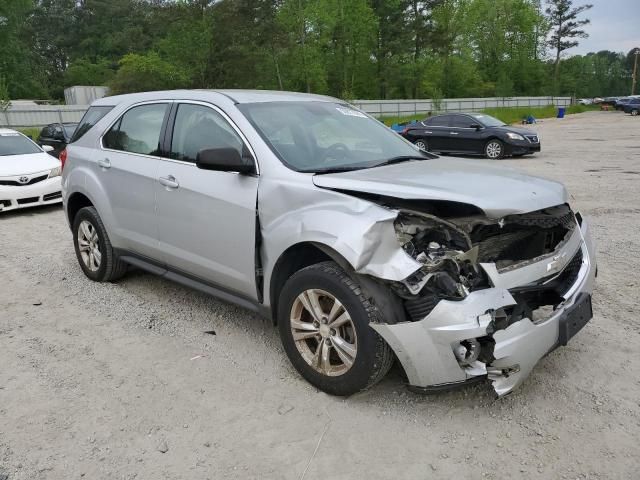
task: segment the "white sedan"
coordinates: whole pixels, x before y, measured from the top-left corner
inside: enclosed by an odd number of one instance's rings
[[[0,212],[27,207],[52,204],[61,202],[61,162],[47,153],[52,147],[41,147],[26,136],[14,130],[0,128]]]

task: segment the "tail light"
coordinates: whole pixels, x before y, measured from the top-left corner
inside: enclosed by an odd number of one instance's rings
[[[59,159],[61,163],[61,170],[63,170],[67,159],[67,150],[65,149],[61,151],[59,155]]]
[[[407,127],[405,127],[401,132],[402,136],[403,135],[409,132],[410,129]]]

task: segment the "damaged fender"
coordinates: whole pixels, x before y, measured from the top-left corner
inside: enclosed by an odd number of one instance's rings
[[[299,185],[288,189],[280,184],[276,190],[271,191],[262,186],[262,196],[269,195],[269,201],[262,200],[261,205],[270,205],[270,210],[259,210],[262,233],[270,241],[263,246],[263,262],[265,274],[265,291],[269,291],[269,287],[273,268],[278,259],[288,248],[302,242],[310,242],[327,246],[342,256],[358,274],[368,275],[382,280],[401,281],[419,269],[422,265],[406,253],[398,242],[394,225],[397,212],[366,201],[337,192],[314,189],[301,191]],[[299,205],[298,209],[292,210],[292,205]],[[310,194],[318,199],[309,199]]]

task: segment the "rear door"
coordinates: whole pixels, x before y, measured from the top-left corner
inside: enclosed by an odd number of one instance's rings
[[[429,150],[434,151],[441,151],[447,149],[449,115],[439,115],[428,119],[423,123],[425,124],[424,128],[425,138],[428,142]]]
[[[197,168],[195,164],[197,152],[207,148],[235,148],[242,154],[248,145],[235,126],[221,109],[209,104],[198,102],[176,102],[173,108],[166,143],[170,158],[159,162],[156,185],[157,211],[160,245],[165,263],[170,267],[222,288],[252,299],[256,299],[255,266],[256,210],[258,175],[243,175],[233,172],[211,171]]]
[[[101,139],[103,148],[94,165],[96,173],[108,196],[115,220],[115,228],[121,244],[119,247],[156,260],[160,260],[155,209],[155,189],[160,151],[160,141],[163,124],[168,118],[171,102],[152,102],[132,106],[112,125]]]

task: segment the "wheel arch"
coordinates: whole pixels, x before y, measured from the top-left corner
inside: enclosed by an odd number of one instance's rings
[[[325,261],[331,260],[336,262],[339,266],[348,271],[353,269],[347,260],[331,247],[317,242],[305,241],[293,245],[286,249],[280,256],[274,265],[269,284],[269,296],[272,320],[276,325],[278,314],[278,304],[280,293],[287,280],[296,272],[308,266]]]
[[[67,205],[66,210],[68,220],[71,227],[74,221],[75,217],[80,209],[85,207],[94,206],[94,203],[84,194],[80,192],[73,192],[67,201]]]

